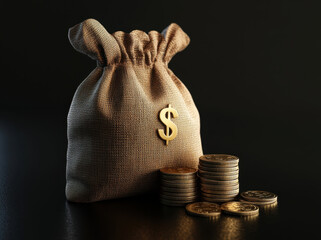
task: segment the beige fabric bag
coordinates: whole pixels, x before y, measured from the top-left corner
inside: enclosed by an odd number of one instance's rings
[[[97,61],[97,66],[79,86],[73,98],[68,117],[68,135],[66,196],[68,200],[76,202],[89,202],[130,196],[157,189],[157,178],[159,169],[167,166],[182,166],[197,167],[198,159],[202,154],[199,113],[188,90],[167,66],[172,57],[178,52],[183,50],[189,43],[189,38],[177,24],[171,24],[161,33],[154,31],[147,33],[137,30],[127,33],[119,31],[112,34],[108,33],[100,23],[93,19],[89,19],[69,29],[69,39],[73,47],[78,51],[87,55]]]

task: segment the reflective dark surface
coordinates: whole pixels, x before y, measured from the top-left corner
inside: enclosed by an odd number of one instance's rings
[[[189,216],[185,212],[184,208],[164,206],[158,203],[158,197],[151,195],[86,204],[67,203],[64,194],[65,175],[66,125],[64,117],[59,115],[20,115],[6,114],[0,120],[0,198],[0,239],[269,239],[310,238],[319,232],[319,217],[320,182],[317,176],[319,170],[312,167],[313,161],[291,158],[292,164],[286,167],[282,166],[283,156],[274,156],[273,160],[260,164],[255,164],[244,157],[240,156],[240,184],[241,190],[252,189],[262,189],[274,192],[280,196],[276,207],[261,209],[258,217],[246,218],[223,215],[216,219],[209,219]],[[300,166],[301,171],[293,171]],[[312,157],[308,152],[307,157]]]

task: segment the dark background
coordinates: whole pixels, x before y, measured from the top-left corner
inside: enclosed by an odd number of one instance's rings
[[[227,238],[238,239],[256,239],[286,237],[294,238],[312,236],[317,231],[320,193],[320,149],[321,118],[320,69],[321,23],[320,4],[316,1],[220,1],[64,1],[29,1],[2,4],[0,46],[1,71],[0,100],[0,239],[96,239],[105,238],[148,239],[152,238],[175,239]],[[135,29],[161,31],[172,22],[178,23],[191,39],[190,45],[172,59],[169,66],[189,89],[201,114],[201,130],[204,153],[230,153],[240,157],[240,178],[241,190],[260,189],[274,192],[279,195],[279,205],[273,213],[263,212],[258,219],[250,222],[237,218],[222,217],[217,223],[186,216],[183,209],[171,208],[160,206],[155,198],[148,196],[89,204],[68,204],[64,196],[66,153],[66,118],[73,95],[77,87],[96,65],[90,58],[75,51],[69,43],[67,36],[68,28],[88,18],[94,18],[101,22],[110,33],[120,30],[129,32]]]

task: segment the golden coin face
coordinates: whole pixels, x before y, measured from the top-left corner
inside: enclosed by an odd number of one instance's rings
[[[240,194],[245,200],[256,201],[275,201],[277,199],[277,195],[273,193],[265,191],[254,190],[250,190],[250,191],[243,192]]]
[[[187,205],[186,208],[187,213],[191,214],[192,215],[207,217],[217,216],[220,215],[221,211],[220,207],[219,205],[215,203],[205,202],[195,202],[197,203],[192,203]]]
[[[160,172],[163,174],[172,175],[184,175],[195,174],[197,171],[198,170],[194,168],[182,167],[174,168],[170,167],[166,167],[161,169],[160,168]]]
[[[228,202],[221,205],[221,208],[223,212],[239,215],[248,215],[257,214],[259,210],[258,206],[254,206],[256,205],[240,202],[234,201],[232,202]]]
[[[205,162],[219,164],[224,164],[237,163],[239,162],[239,158],[235,156],[231,155],[223,154],[207,154],[209,155],[204,155],[199,158],[200,160]]]

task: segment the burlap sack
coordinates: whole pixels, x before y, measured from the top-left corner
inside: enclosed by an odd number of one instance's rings
[[[199,113],[188,90],[167,66],[172,57],[178,52],[183,50],[189,43],[189,38],[177,24],[171,24],[161,33],[152,30],[147,34],[136,29],[130,33],[118,31],[112,34],[108,33],[100,23],[93,19],[89,19],[69,29],[69,39],[73,47],[78,51],[87,55],[97,61],[97,66],[79,86],[73,98],[68,117],[68,144],[66,178],[66,196],[68,200],[76,202],[89,202],[124,197],[146,192],[157,188],[157,178],[159,169],[166,166],[182,166],[197,167],[199,157],[202,153]]]

